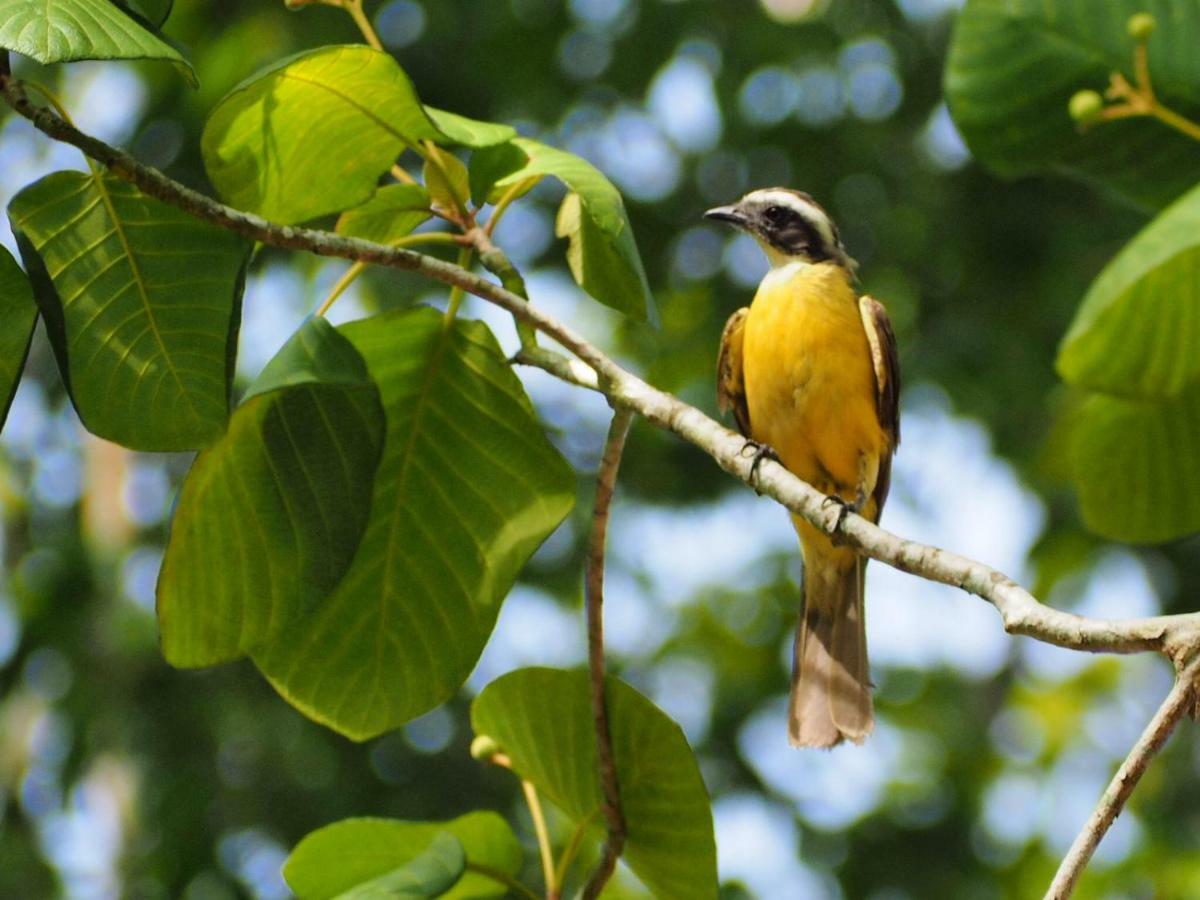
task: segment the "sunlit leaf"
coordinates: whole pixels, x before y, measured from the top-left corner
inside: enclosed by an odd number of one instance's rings
[[[137,450],[185,450],[205,446],[218,438],[225,426],[248,244],[237,237],[145,195],[116,177],[59,171],[24,189],[10,204],[9,213],[63,374],[81,419],[93,433]]]
[[[517,136],[515,129],[507,125],[476,120],[453,113],[426,106],[425,111],[443,135],[440,142],[472,148],[481,148],[503,143]]]
[[[607,683],[607,701],[622,805],[628,832],[624,860],[660,900],[697,900],[718,895],[713,825],[708,796],[695,759],[680,728],[652,703],[625,683],[611,677]],[[515,771],[531,782],[575,822],[589,822],[597,834],[603,827],[594,730],[586,672],[531,668],[511,672],[486,687],[474,701],[471,715],[474,732],[494,738],[511,761]]]
[[[4,423],[23,370],[37,317],[37,309],[28,279],[7,250],[0,246],[0,427]]]
[[[1080,129],[1067,113],[1068,100],[1080,89],[1104,90],[1114,70],[1132,78],[1133,43],[1126,31],[1128,17],[1149,8],[1161,25],[1149,42],[1150,66],[1156,91],[1166,104],[1194,117],[1200,112],[1200,56],[1191,37],[1200,29],[1200,8],[1191,0],[1111,0],[1100,4],[1071,0],[969,0],[957,18],[946,70],[945,88],[951,115],[973,153],[1001,175],[1014,176],[1043,171],[1067,171],[1100,183],[1152,206],[1162,206],[1193,185],[1200,167],[1200,144],[1151,119],[1128,119]]]
[[[239,657],[274,636],[325,597],[347,569],[366,524],[373,482],[383,440],[383,415],[377,391],[358,352],[323,319],[310,319],[282,348],[254,384],[220,440],[197,457],[184,483],[158,583],[158,609],[164,656],[178,667],[210,665]]]
[[[412,719],[450,698],[470,673],[494,625],[501,602],[527,558],[571,509],[575,490],[573,472],[547,440],[520,385],[490,331],[482,323],[461,321],[446,325],[438,311],[423,307],[376,316],[343,326],[343,332],[363,356],[380,393],[388,423],[385,444],[376,479],[369,524],[354,561],[337,589],[299,624],[254,654],[255,661],[279,691],[306,714],[353,738],[366,739]]]
[[[421,185],[391,184],[380,188],[372,198],[363,205],[347,211],[339,217],[336,227],[337,233],[385,244],[407,235],[431,217],[429,192]]]
[[[1114,394],[1129,396],[1158,397],[1173,395],[1200,379],[1200,190],[1195,188],[1158,216],[1129,243],[1093,283],[1061,345],[1057,361],[1058,371],[1067,382]]]
[[[473,160],[472,192],[478,200],[495,189],[501,189],[538,176],[551,176],[563,182],[570,191],[558,218],[558,235],[569,239],[568,260],[574,279],[592,296],[604,304],[637,318],[654,320],[657,314],[621,195],[608,179],[589,162],[573,154],[524,138],[518,138],[509,143],[477,153],[478,161]]]
[[[506,821],[494,812],[474,812],[446,822],[414,822],[375,818],[347,819],[324,827],[307,835],[296,847],[284,865],[283,874],[288,884],[301,900],[330,900],[355,886],[379,877],[407,864],[424,850],[439,833],[446,833],[458,838],[468,863],[485,866],[505,875],[515,876],[521,868],[524,852]],[[469,871],[442,896],[451,900],[475,900],[506,896],[506,889],[491,878]]]
[[[147,30],[107,0],[0,0],[0,46],[46,64],[91,59],[164,59],[177,63],[194,79],[190,66],[174,48]]]
[[[279,222],[294,223],[361,205],[374,194],[379,177],[391,167],[406,145],[443,138],[425,112],[407,75],[390,55],[359,45],[326,47],[289,58],[248,79],[228,94],[214,109],[203,132],[202,148],[206,169],[216,189],[227,202]]]
[[[1098,534],[1116,540],[1141,543],[1163,541],[1200,531],[1200,386],[1193,385],[1175,397],[1161,400],[1124,399],[1100,394],[1091,395],[1072,416],[1070,462],[1085,524]]]

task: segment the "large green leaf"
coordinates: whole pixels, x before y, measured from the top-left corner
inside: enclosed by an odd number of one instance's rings
[[[24,189],[10,204],[9,212],[63,375],[83,422],[94,433],[136,450],[192,450],[217,440],[225,426],[248,246],[243,240],[147,196],[113,176],[59,171]]]
[[[90,59],[164,59],[180,64],[192,78],[190,66],[174,48],[144,28],[107,0],[0,0],[0,46],[45,64]]]
[[[457,838],[447,832],[438,832],[421,853],[396,869],[354,887],[338,896],[338,900],[414,900],[443,896],[461,877],[465,869],[466,859],[462,845]]]
[[[372,197],[380,175],[389,169],[405,146],[426,139],[444,139],[423,108],[407,75],[390,55],[359,45],[326,47],[285,59],[234,88],[213,110],[202,136],[202,151],[208,175],[223,198],[236,207],[253,211],[278,222],[294,223],[357,206]]]
[[[1126,399],[1097,394],[1088,397],[1072,418],[1069,452],[1072,475],[1079,494],[1083,518],[1090,529],[1106,537],[1127,542],[1159,542],[1200,531],[1200,386],[1194,385],[1175,397],[1159,401]]]
[[[1200,31],[1200,6],[1192,0],[1110,0],[1100,3],[1083,0],[969,0],[957,19],[946,70],[945,89],[951,114],[973,153],[1000,174],[1012,176],[1047,170],[1068,171],[1099,182],[1148,205],[1162,206],[1193,185],[1200,167],[1200,145],[1151,119],[1130,119],[1080,130],[1067,113],[1067,103],[1075,91],[1086,88],[1104,90],[1111,72],[1121,71],[1131,78],[1133,44],[1125,29],[1130,14],[1150,10],[1161,25],[1148,44],[1154,87],[1164,102],[1193,117],[1200,112],[1200,57],[1194,36]]]
[[[309,610],[332,590],[349,565],[366,524],[375,472],[382,446],[384,421],[377,391],[357,350],[323,319],[309,319],[268,365],[232,418],[223,438],[198,456],[184,482],[158,584],[158,610],[164,655],[176,666],[204,666],[238,658],[268,640]]]
[[[7,250],[0,246],[0,427],[4,423],[23,370],[37,317],[37,309],[28,279]]]
[[[522,137],[505,144],[477,152],[472,160],[472,193],[478,202],[495,188],[503,189],[535,177],[553,176],[570,189],[558,218],[558,235],[569,239],[568,262],[575,280],[592,296],[606,305],[639,319],[656,319],[655,307],[621,195],[609,180],[589,162],[572,154]]]
[[[439,833],[447,833],[457,838],[465,852],[467,863],[482,866],[513,877],[521,870],[523,851],[510,826],[495,812],[473,812],[447,822],[414,822],[375,818],[348,819],[324,827],[307,835],[296,847],[284,865],[283,874],[288,884],[301,900],[330,900],[357,885],[374,879],[405,865],[425,850]],[[479,900],[506,895],[505,888],[489,877],[469,871],[443,896],[449,900]]]
[[[336,227],[337,233],[385,244],[407,235],[431,217],[429,192],[421,185],[394,184],[381,187],[371,199],[364,204],[345,212],[339,217]]]
[[[380,315],[342,327],[364,358],[380,392],[387,419],[385,445],[376,480],[370,520],[353,563],[335,592],[302,621],[253,655],[260,668],[287,699],[310,716],[351,737],[363,740],[402,724],[449,699],[467,677],[492,630],[501,602],[526,559],[571,509],[575,489],[572,471],[546,438],[521,387],[490,331],[482,323],[459,321],[447,326],[437,311],[424,307]]]
[[[1162,213],[1122,250],[1093,283],[1060,347],[1056,368],[1067,382],[1109,393],[1129,396],[1160,397],[1173,395],[1200,378],[1200,187],[1196,187]]]
[[[639,878],[661,899],[695,900],[717,896],[716,855],[708,795],[695,760],[680,728],[640,693],[613,677],[607,681],[607,701],[622,805],[628,833],[624,859]],[[601,797],[588,680],[585,672],[532,668],[509,673],[486,687],[473,703],[471,717],[475,733],[493,738],[510,758],[515,772],[532,783],[576,822],[588,821],[602,828]]]

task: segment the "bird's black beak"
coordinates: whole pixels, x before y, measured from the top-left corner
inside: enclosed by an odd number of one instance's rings
[[[746,228],[749,223],[749,219],[741,209],[735,205],[723,206],[710,209],[704,213],[704,218],[720,221],[728,222],[740,228]]]

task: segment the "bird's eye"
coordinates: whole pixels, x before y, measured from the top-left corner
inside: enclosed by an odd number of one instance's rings
[[[768,207],[764,212],[764,216],[770,223],[778,225],[784,221],[787,217],[788,212],[784,207],[776,205]]]

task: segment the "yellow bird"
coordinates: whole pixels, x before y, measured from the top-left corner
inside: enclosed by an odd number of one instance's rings
[[[877,522],[889,488],[892,455],[899,440],[899,372],[895,337],[883,305],[855,291],[855,262],[847,255],[831,218],[808,194],[780,187],[753,191],[734,204],[709,210],[705,215],[743,229],[757,240],[771,263],[750,307],[735,311],[724,329],[718,362],[718,402],[723,413],[732,410],[740,430],[764,452],[773,451],[785,467],[835,501]],[[804,559],[803,607],[797,629],[789,707],[789,741],[796,746],[829,748],[847,739],[860,744],[872,730],[874,718],[866,648],[863,588],[865,560],[849,547],[839,546],[800,517],[793,516]]]

